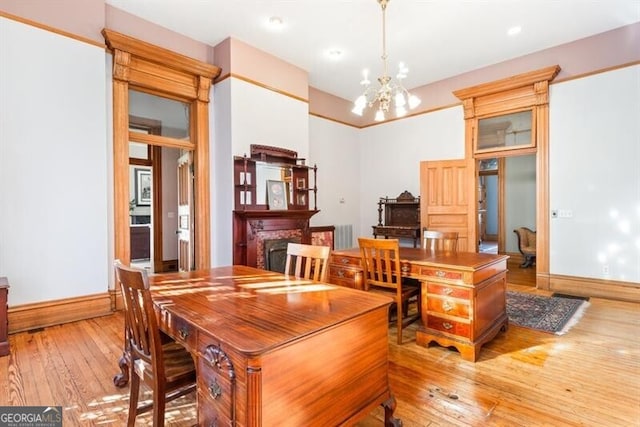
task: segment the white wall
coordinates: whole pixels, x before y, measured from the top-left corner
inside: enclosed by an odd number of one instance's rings
[[[108,203],[110,173],[107,169],[108,162],[105,57],[105,49],[0,17],[0,275],[8,277],[11,286],[9,300],[10,306],[107,292],[109,272]]]
[[[640,66],[638,65],[550,86],[550,208],[571,212],[572,217],[552,219],[550,227],[550,269],[553,274],[640,282]],[[603,272],[605,266],[609,267],[609,275]]]
[[[230,78],[231,90],[231,138],[233,155],[250,155],[250,144],[256,144],[281,147],[296,151],[299,157],[309,159],[309,131],[308,104],[304,102],[238,79]]]
[[[318,166],[317,177],[318,181],[317,208],[321,211],[311,218],[311,226],[359,224],[360,190],[361,172],[359,158],[362,149],[358,141],[359,129],[317,117],[309,116],[309,128],[310,156]],[[354,240],[351,245],[356,245]]]
[[[233,156],[250,155],[250,145],[257,144],[281,147],[296,151],[299,158],[306,158],[309,164],[313,164],[315,159],[309,158],[309,120],[307,103],[238,79],[231,77],[213,87],[213,102],[211,106],[213,136],[211,155],[212,175],[211,187],[215,193],[212,198],[212,265],[230,265],[233,260],[232,225],[232,212],[234,208],[233,193]]]
[[[232,78],[228,78],[212,87],[209,107],[210,111],[209,117],[210,139],[210,152],[211,226],[211,266],[231,265],[233,260],[232,221],[232,212],[234,208],[233,163],[231,132],[231,82]]]
[[[361,176],[360,189],[360,228],[353,233],[363,236],[372,236],[372,227],[378,223],[378,201],[380,197],[395,197],[407,190],[417,197],[420,193],[420,162],[426,160],[464,159],[464,120],[462,106],[457,106],[426,114],[363,129],[358,136],[361,146],[360,159]]]

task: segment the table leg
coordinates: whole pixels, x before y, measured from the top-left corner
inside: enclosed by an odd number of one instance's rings
[[[389,399],[385,400],[382,404],[385,412],[385,427],[401,427],[403,424],[401,420],[392,416],[394,412],[396,407],[396,401],[394,396],[392,395]]]

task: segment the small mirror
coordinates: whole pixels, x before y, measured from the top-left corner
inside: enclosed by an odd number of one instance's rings
[[[256,164],[256,204],[267,204],[267,181],[281,181],[285,182],[286,188],[290,191],[289,183],[291,175],[291,170],[289,167],[258,161]],[[290,195],[288,200],[291,200]]]
[[[519,112],[487,118],[479,119],[475,147],[475,152],[477,153],[508,150],[535,147],[535,139],[532,131],[533,127],[532,113],[531,109]]]

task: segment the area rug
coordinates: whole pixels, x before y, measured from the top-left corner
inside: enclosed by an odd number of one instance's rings
[[[573,326],[578,322],[585,310],[589,305],[588,301],[582,299],[559,297],[549,297],[513,291],[507,291],[507,312],[510,324],[524,327],[558,335],[563,335]]]

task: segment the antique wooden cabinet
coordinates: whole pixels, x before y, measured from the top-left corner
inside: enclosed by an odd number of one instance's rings
[[[378,204],[378,224],[373,226],[373,233],[374,237],[380,236],[398,238],[405,238],[412,239],[414,248],[419,246],[420,232],[420,197],[414,197],[409,191],[405,191],[395,198],[380,198]],[[383,211],[384,213],[384,224],[383,221]]]

